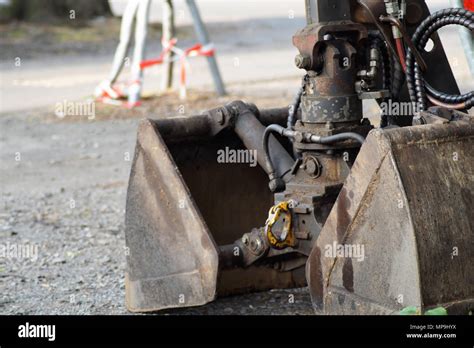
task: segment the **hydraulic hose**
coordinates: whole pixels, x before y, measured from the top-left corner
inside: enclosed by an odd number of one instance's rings
[[[449,106],[454,109],[467,109],[474,106],[474,91],[459,95],[452,95],[437,91],[424,80],[420,67],[416,61],[413,52],[409,49],[406,56],[406,72],[407,84],[410,98],[413,103],[417,103],[421,110],[425,110],[427,106],[427,98],[435,105]],[[450,25],[462,25],[472,31],[474,30],[474,13],[460,8],[451,8],[436,12],[425,19],[420,25],[415,32],[412,39],[415,46],[419,51],[423,50],[428,40],[436,31],[445,26]]]
[[[382,89],[389,89],[392,94],[392,77],[391,66],[392,66],[388,49],[383,38],[380,33],[376,33],[369,33],[369,38],[371,42],[370,47],[375,48],[379,51],[382,58],[381,62],[382,72],[383,70],[382,79]]]
[[[382,88],[390,91],[390,98],[385,98],[385,102],[387,99],[398,100],[401,91],[405,81],[405,74],[398,58],[391,55],[389,49],[389,48],[384,40],[384,37],[379,31],[369,32],[369,38],[371,42],[371,47],[377,47],[382,57],[382,72],[383,70]],[[394,123],[392,116],[382,114],[381,121],[381,127],[383,128]]]
[[[296,116],[298,112],[300,106],[301,100],[301,98],[304,92],[304,86],[306,78],[306,75],[303,79],[302,83],[295,96],[292,104],[289,109],[288,115],[287,126],[288,129],[293,129],[293,127],[296,121]]]
[[[342,141],[349,140],[354,140],[358,142],[362,145],[364,143],[365,139],[364,137],[356,133],[352,132],[343,132],[345,133],[341,133],[329,136],[322,137],[315,135],[311,135],[310,140],[310,142],[314,143],[325,144],[330,144]]]
[[[286,129],[286,128],[276,124],[271,125],[267,126],[264,132],[263,137],[263,146],[265,166],[266,167],[270,182],[269,183],[269,187],[272,192],[279,191],[283,190],[285,186],[284,180],[276,175],[276,173],[272,158],[271,159],[269,148],[269,141],[271,133],[276,133],[282,135]]]
[[[406,71],[405,52],[405,50],[403,42],[401,38],[397,38],[396,40],[395,38],[397,52],[400,57],[402,58],[401,60],[401,64],[404,71]]]

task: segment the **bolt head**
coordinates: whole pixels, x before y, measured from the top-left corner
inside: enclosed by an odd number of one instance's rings
[[[325,41],[329,41],[334,39],[334,36],[330,34],[326,34],[323,36],[323,40]]]
[[[285,186],[285,182],[280,178],[275,178],[269,181],[269,188],[271,191],[272,192],[280,192],[284,190]]]
[[[299,132],[298,131],[295,135],[295,141],[298,143],[300,143],[304,141],[304,137],[303,133]]]
[[[313,177],[319,177],[319,176],[321,173],[321,165],[316,158],[310,157],[305,162],[305,169],[304,169],[307,174]]]
[[[257,238],[258,239],[253,239],[250,243],[250,247],[252,251],[257,252],[261,249],[262,244],[261,241]]]

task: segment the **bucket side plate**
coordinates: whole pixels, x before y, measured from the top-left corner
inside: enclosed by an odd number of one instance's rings
[[[473,233],[474,161],[474,128],[472,122],[455,122],[448,124],[427,125],[371,132],[365,143],[313,249],[307,264],[307,275],[314,307],[329,314],[385,314],[398,312],[401,308],[412,305],[423,309],[441,305],[447,308],[450,313],[466,314],[474,305],[474,243]]]
[[[139,126],[136,149],[131,172],[127,196],[126,219],[126,242],[128,250],[126,280],[126,304],[128,309],[133,312],[153,311],[174,307],[203,305],[215,299],[218,268],[218,255],[216,246],[202,217],[194,202],[180,173],[164,142],[151,121],[145,119]]]

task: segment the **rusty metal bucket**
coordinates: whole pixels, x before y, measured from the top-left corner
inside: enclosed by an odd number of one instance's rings
[[[259,165],[253,166],[246,163],[217,163],[217,153],[219,149],[245,149],[243,143],[232,130],[226,130],[214,136],[209,137],[205,117],[195,116],[156,121],[143,120],[139,127],[136,147],[129,184],[126,211],[126,243],[128,248],[126,280],[126,306],[132,312],[154,311],[169,308],[203,305],[215,299],[217,295],[224,295],[275,288],[281,288],[301,286],[305,284],[304,267],[288,272],[280,272],[271,268],[254,266],[243,269],[236,268],[223,270],[219,262],[220,246],[230,244],[256,226],[262,226],[273,199],[268,184],[268,177]]]
[[[307,263],[307,277],[314,307],[329,314],[384,314],[395,313],[407,306],[416,306],[423,312],[431,307],[444,306],[449,313],[468,314],[474,307],[474,166],[474,122],[464,121],[447,124],[433,124],[371,132],[363,146],[313,249]]]

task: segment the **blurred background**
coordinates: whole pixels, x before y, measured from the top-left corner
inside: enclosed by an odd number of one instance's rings
[[[144,117],[166,117],[184,114],[192,115],[235,99],[242,99],[262,107],[282,107],[289,105],[304,73],[294,66],[295,49],[292,44],[292,35],[305,25],[304,0],[201,0],[197,2],[215,48],[218,64],[229,95],[216,97],[205,57],[189,58],[188,95],[186,100],[179,99],[177,91],[179,64],[175,66],[174,91],[161,91],[162,66],[156,66],[146,70],[145,79],[144,104],[132,110],[94,102],[88,115],[58,117],[55,108],[67,104],[79,106],[92,98],[95,86],[108,75],[119,36],[121,15],[126,1],[86,0],[0,0],[0,245],[33,244],[39,248],[38,260],[6,260],[0,257],[0,314],[126,314],[124,303],[124,271],[125,267],[124,214],[126,192],[138,121]],[[313,314],[309,297],[305,289],[289,289],[222,299],[202,308],[187,309],[186,314]],[[457,28],[448,26],[439,32],[460,88],[464,92],[474,90],[474,80],[469,70]],[[178,47],[190,47],[197,41],[184,0],[175,0]],[[161,1],[153,0],[147,45],[146,58],[157,57],[161,50]],[[432,11],[450,6],[446,0],[427,0]],[[376,120],[380,110],[372,103],[367,103],[364,110]],[[288,293],[294,294],[295,302],[288,305]],[[127,80],[129,70],[127,66],[120,80]]]
[[[90,95],[98,83],[107,76],[119,36],[120,18],[127,0],[94,1],[82,0],[0,0],[0,31],[1,112],[7,112],[48,105],[56,102],[58,98],[74,99]],[[217,51],[217,57],[223,78],[231,92],[243,90],[261,92],[261,87],[254,88],[252,81],[270,80],[272,84],[266,86],[282,91],[295,89],[301,72],[294,67],[293,61],[296,51],[291,42],[292,35],[305,24],[303,0],[197,0],[201,13]],[[442,28],[440,33],[458,82],[463,91],[472,90],[473,85],[456,27]],[[178,46],[188,47],[196,42],[190,16],[184,0],[176,0],[175,6]],[[147,45],[146,57],[157,57],[161,49],[161,1],[153,0],[151,8],[151,21]],[[204,57],[192,59],[189,81],[189,87],[212,91],[212,84]],[[157,66],[146,71],[145,90],[150,93],[159,93],[161,68]],[[428,0],[432,12],[450,5],[444,0]],[[75,8],[75,19],[69,19],[69,10]],[[21,58],[21,68],[15,67],[15,58]],[[294,83],[288,83],[293,78]]]

